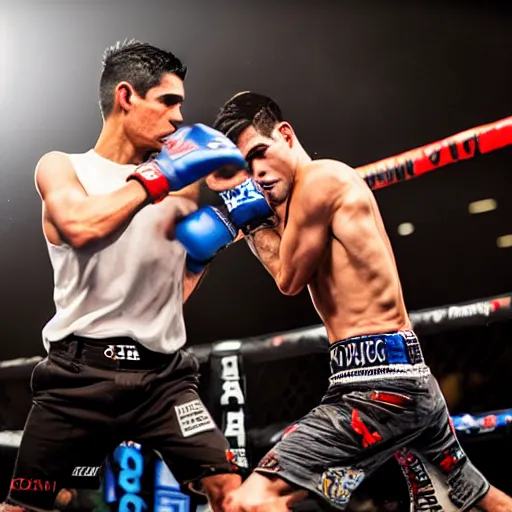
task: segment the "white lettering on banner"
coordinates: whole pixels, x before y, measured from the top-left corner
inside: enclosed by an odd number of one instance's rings
[[[465,318],[476,316],[483,316],[488,317],[493,310],[493,303],[489,301],[484,301],[465,305],[457,305],[416,313],[411,313],[411,319],[413,324],[428,323],[439,323],[446,320]]]
[[[230,398],[234,398],[238,404],[244,404],[244,397],[239,382],[225,381],[222,386],[223,392],[221,399],[221,405],[228,405]]]
[[[385,349],[386,345],[384,340],[380,339],[375,340],[371,339],[363,339],[363,340],[345,343],[333,347],[330,354],[331,362],[338,366],[337,370],[363,367],[367,365],[383,364],[387,361],[387,357]]]
[[[243,410],[235,411],[228,411],[226,417],[226,427],[224,433],[226,437],[237,437],[238,447],[245,447],[246,434],[245,433],[245,418]]]
[[[203,404],[199,399],[197,399],[181,405],[175,406],[176,415],[183,436],[188,437],[206,431],[215,429],[215,425],[210,415]]]
[[[72,472],[72,476],[81,477],[96,477],[100,469],[100,467],[75,467]]]
[[[221,362],[222,368],[222,372],[221,377],[223,381],[230,380],[234,380],[238,381],[240,377],[239,375],[238,364],[237,356],[227,356],[222,358]]]
[[[443,321],[448,315],[448,309],[445,308],[435,309],[436,310],[427,311],[419,313],[411,313],[410,317],[413,324],[424,323],[439,323]]]
[[[451,306],[448,310],[448,318],[463,318],[482,315],[483,316],[489,316],[492,310],[492,306],[490,302],[478,302],[478,303],[461,306]]]
[[[234,398],[237,404],[244,404],[245,402],[241,387],[240,386],[240,379],[237,355],[233,356],[229,356],[223,357],[221,361],[222,369],[221,377],[224,382],[222,386],[223,392],[221,399],[221,405],[228,405],[230,398]]]
[[[232,398],[233,406],[237,406],[237,410],[227,410],[224,414],[224,436],[230,441],[229,438],[236,440],[236,446],[233,446],[234,443],[230,442],[230,451],[235,455],[235,463],[240,467],[248,467],[248,463],[246,453],[246,448],[245,415],[242,406],[245,402],[240,380],[240,373],[237,355],[221,357],[221,364],[222,394],[220,400],[222,409],[225,410],[230,404]]]
[[[138,361],[140,360],[140,356],[137,349],[135,345],[108,345],[103,354],[108,358],[115,360],[123,360]]]

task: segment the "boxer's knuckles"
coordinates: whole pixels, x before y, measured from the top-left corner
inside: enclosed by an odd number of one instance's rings
[[[175,231],[176,223],[194,212],[198,209],[198,205],[194,200],[184,197],[168,195],[158,206],[159,208],[163,209],[161,228],[166,237],[171,240],[175,240]]]

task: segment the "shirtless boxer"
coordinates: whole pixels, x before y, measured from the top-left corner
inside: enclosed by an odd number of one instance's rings
[[[184,98],[185,65],[171,53],[133,40],[107,50],[100,82],[100,104],[105,124],[93,149],[81,154],[48,153],[38,162],[35,182],[43,204],[43,230],[54,272],[54,296],[56,313],[43,329],[43,342],[49,356],[35,367],[32,376],[33,405],[26,422],[7,502],[0,510],[52,510],[59,489],[91,486],[106,456],[123,441],[134,441],[156,450],[181,483],[202,482],[214,511],[221,511],[224,494],[242,483],[227,455],[228,444],[198,397],[198,362],[182,348],[186,341],[182,306],[201,274],[185,274],[185,249],[173,238],[176,221],[197,209],[197,189],[192,185],[214,170],[224,168],[239,169],[246,165],[241,153],[229,139],[202,124],[175,130],[183,121],[180,108]]]
[[[336,160],[311,160],[275,101],[267,97],[248,92],[236,95],[222,107],[214,126],[236,143],[248,162],[252,178],[264,192],[264,196],[273,209],[266,224],[244,231],[247,242],[285,295],[296,295],[307,287],[326,329],[330,345],[331,383],[320,405],[303,417],[261,461],[255,471],[232,496],[230,511],[283,511],[309,494],[321,497],[339,510],[346,507],[353,492],[368,475],[405,446],[418,452],[440,471],[450,489],[449,496],[456,510],[468,510],[475,505],[484,510],[511,512],[512,499],[490,485],[468,459],[456,438],[442,393],[425,362],[406,309],[392,248],[372,192],[355,170]],[[258,193],[254,184],[242,173],[228,180],[215,173],[206,178],[209,187],[220,192],[225,200],[228,215],[224,219],[235,232],[245,224],[235,221],[240,207],[254,209]],[[196,260],[200,251],[189,241],[188,253]],[[259,208],[265,210],[260,193]],[[200,257],[208,262],[207,252]],[[218,232],[225,230],[219,223]]]

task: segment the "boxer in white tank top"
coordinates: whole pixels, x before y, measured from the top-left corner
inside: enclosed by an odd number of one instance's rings
[[[46,238],[54,275],[54,297],[56,313],[43,330],[43,340],[47,349],[52,341],[59,341],[72,334],[93,338],[129,337],[151,350],[164,353],[173,353],[184,345],[186,337],[182,311],[185,252],[180,242],[169,240],[165,231],[169,223],[169,209],[166,201],[185,202],[177,197],[157,204],[146,206],[134,216],[124,229],[117,231],[94,244],[77,248],[62,240],[58,246]],[[103,157],[93,149],[84,154],[56,155],[56,158],[68,159],[85,193],[90,197],[114,192],[125,186],[127,178],[136,166],[119,164]]]
[[[53,151],[43,156],[36,167],[35,183],[43,204],[43,232],[53,270],[55,314],[43,328],[43,342],[49,356],[35,367],[32,377],[33,405],[26,422],[7,503],[0,505],[0,511],[53,510],[60,490],[95,485],[95,481],[76,468],[92,468],[87,475],[99,474],[97,469],[122,441],[134,441],[158,452],[180,483],[202,486],[214,511],[222,512],[225,495],[241,484],[241,478],[228,453],[228,444],[198,396],[198,362],[182,348],[186,341],[182,306],[202,276],[185,271],[186,251],[173,236],[175,224],[197,210],[200,179],[225,165],[238,169],[246,163],[238,149],[225,136],[201,124],[183,128],[174,135],[180,123],[186,68],[172,53],[135,40],[109,47],[104,56],[100,85],[100,103],[104,124],[94,148],[79,155]],[[50,482],[47,492],[26,492],[16,484],[26,477]]]

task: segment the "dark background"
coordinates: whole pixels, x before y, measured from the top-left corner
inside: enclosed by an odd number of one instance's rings
[[[219,106],[235,92],[249,89],[271,95],[280,103],[307,149],[321,157],[338,158],[353,166],[359,166],[511,115],[512,65],[511,8],[489,1],[405,1],[183,0],[178,1],[18,0],[11,6],[0,0],[0,149],[3,159],[0,171],[0,270],[2,335],[0,360],[44,354],[39,331],[53,313],[52,274],[40,228],[40,202],[34,187],[33,172],[38,159],[47,151],[84,152],[93,146],[101,128],[97,91],[103,49],[117,41],[134,37],[174,51],[189,65],[184,112],[187,122],[211,122]],[[498,294],[512,290],[511,249],[497,249],[496,237],[512,232],[512,189],[511,148],[449,167],[408,182],[376,192],[395,251],[409,309],[418,309]],[[269,277],[243,244],[238,244],[218,256],[203,284],[185,307],[191,345],[286,330],[319,322],[306,292],[294,298],[281,296]],[[495,197],[499,209],[479,216],[468,215],[468,202]],[[417,230],[409,237],[398,237],[397,225],[411,221]]]

